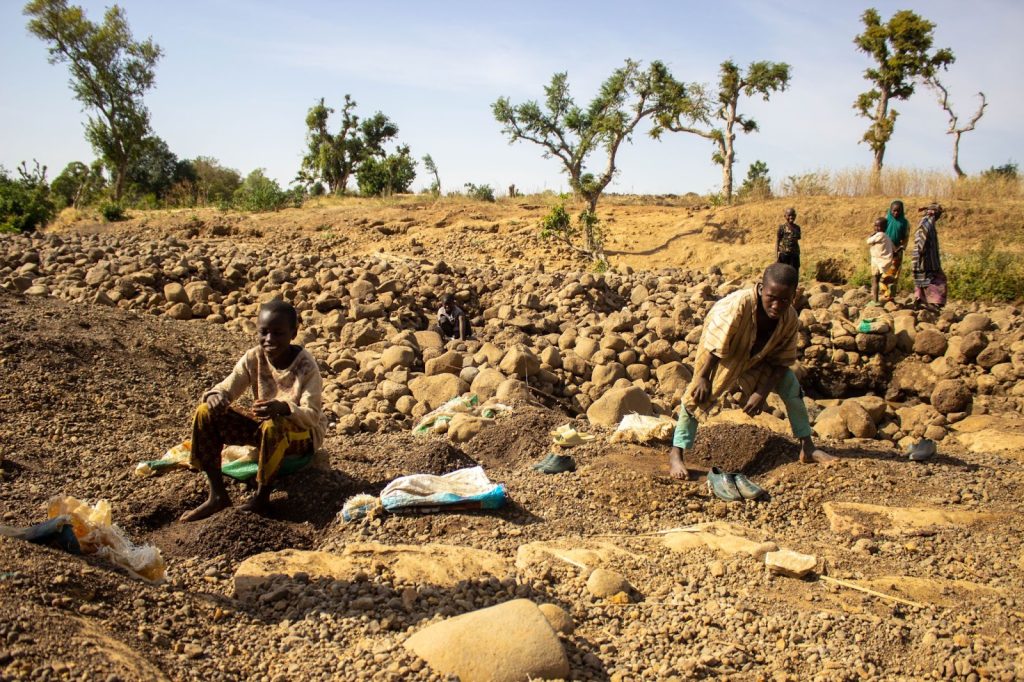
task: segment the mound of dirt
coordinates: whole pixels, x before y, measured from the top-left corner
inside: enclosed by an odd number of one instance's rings
[[[528,405],[517,406],[511,415],[498,418],[493,425],[486,428],[465,445],[473,457],[486,467],[503,466],[512,466],[540,459],[550,450],[551,444],[550,430],[572,419],[557,412]]]
[[[702,427],[699,431],[694,448],[688,455],[688,461],[702,467],[716,467],[728,472],[762,472],[775,467],[786,461],[791,461],[797,454],[797,449],[795,444],[769,430],[756,426],[737,424],[716,424]]]
[[[225,510],[204,520],[192,523],[174,523],[158,530],[148,536],[145,541],[158,545],[168,557],[197,557],[209,559],[224,555],[230,562],[236,562],[254,554],[288,548],[307,549],[313,546],[310,527],[252,514],[241,510],[236,506]]]

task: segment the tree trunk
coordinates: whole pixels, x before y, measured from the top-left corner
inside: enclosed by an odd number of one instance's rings
[[[959,148],[959,144],[961,135],[961,131],[955,131],[954,134],[953,157],[953,168],[958,178],[964,178],[966,175],[959,166],[958,158]]]
[[[874,120],[875,138],[872,146],[874,153],[872,172],[873,191],[881,192],[881,172],[883,165],[885,151],[888,140],[891,135],[891,130],[887,135],[884,131],[884,122],[888,121],[888,93],[883,89],[880,96]]]
[[[734,151],[731,145],[728,145],[724,154],[722,190],[725,203],[731,204],[733,197],[733,177]]]
[[[127,171],[127,162],[120,164],[117,170],[117,178],[115,184],[113,200],[118,203],[121,199],[123,194],[123,189]]]

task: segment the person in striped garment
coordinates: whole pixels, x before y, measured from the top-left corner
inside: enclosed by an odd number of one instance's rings
[[[836,458],[815,447],[808,415],[799,383],[791,368],[798,358],[797,340],[798,328],[797,315],[792,305],[798,282],[798,272],[788,264],[774,263],[765,270],[761,282],[752,288],[739,290],[719,300],[707,314],[698,347],[693,377],[684,392],[669,457],[669,469],[672,477],[681,479],[694,478],[700,473],[686,466],[685,452],[694,446],[699,418],[704,418],[724,393],[737,387],[747,399],[743,410],[754,417],[764,409],[768,392],[775,391],[783,400],[793,433],[801,442],[800,462],[831,464]]]

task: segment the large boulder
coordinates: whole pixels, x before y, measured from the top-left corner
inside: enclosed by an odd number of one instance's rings
[[[693,372],[690,367],[679,362],[669,362],[658,367],[656,371],[656,375],[658,383],[658,390],[663,394],[673,399],[679,399],[686,387],[692,379]]]
[[[516,347],[507,351],[498,368],[505,374],[523,379],[533,376],[539,372],[541,364],[540,358],[531,351],[523,347]]]
[[[470,391],[478,396],[481,402],[495,396],[498,388],[507,378],[500,371],[490,368],[484,368],[479,371],[473,381],[470,387]]]
[[[373,327],[372,323],[364,319],[362,320],[356,320],[342,327],[339,336],[339,341],[344,347],[358,348],[362,348],[382,340],[382,334]]]
[[[911,407],[902,408],[897,411],[901,429],[905,434],[919,437],[923,436],[928,427],[942,421],[942,417],[932,405],[922,403]]]
[[[930,397],[930,403],[935,410],[944,415],[956,412],[965,412],[971,404],[972,400],[971,392],[961,380],[947,379],[936,383]]]
[[[935,358],[943,355],[947,348],[947,339],[942,333],[934,329],[924,329],[919,331],[914,340],[913,351],[918,354],[925,355]]]
[[[641,389],[635,386],[619,388],[614,388],[607,391],[587,409],[587,418],[593,424],[609,427],[616,426],[626,414],[635,413],[649,416],[654,414],[649,396]]]
[[[425,404],[429,411],[435,409],[452,398],[461,395],[469,390],[469,386],[457,376],[445,373],[432,376],[419,376],[411,380],[408,385],[414,398],[419,402]]]
[[[427,662],[433,671],[443,676],[455,676],[463,682],[522,682],[533,679],[567,679],[570,675],[570,666],[558,636],[539,608],[529,600],[517,599],[474,611],[428,626],[406,639],[405,647]]]
[[[855,400],[847,400],[842,403],[840,407],[840,412],[850,433],[857,438],[875,438],[877,430],[875,422],[865,407]]]
[[[623,365],[617,362],[612,362],[607,364],[594,367],[591,378],[591,380],[596,388],[600,390],[615,383],[615,381],[626,376],[625,369]]]
[[[382,368],[386,373],[398,368],[410,369],[415,364],[416,358],[415,352],[412,348],[402,345],[393,345],[384,349],[380,357],[380,361]]]
[[[849,437],[849,431],[846,424],[846,420],[839,406],[831,406],[824,409],[818,416],[814,424],[814,431],[820,438],[835,440],[841,440]]]
[[[445,373],[459,375],[464,366],[464,357],[462,353],[454,350],[450,350],[440,355],[427,360],[424,364],[424,373],[429,376]]]
[[[1008,352],[997,344],[994,343],[989,345],[977,355],[975,362],[980,366],[986,369],[991,369],[997,365],[1010,361],[1010,356]]]

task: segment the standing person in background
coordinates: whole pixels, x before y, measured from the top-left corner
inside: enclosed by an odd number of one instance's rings
[[[905,216],[905,209],[902,200],[894,200],[891,204],[886,217],[887,223],[885,231],[893,245],[893,267],[895,278],[888,288],[888,295],[890,299],[895,295],[898,278],[909,236],[909,223]]]
[[[800,266],[800,250],[799,241],[801,237],[801,228],[795,221],[797,212],[791,207],[785,210],[784,215],[786,222],[778,227],[776,247],[777,255],[777,262],[789,265],[799,272]]]
[[[880,289],[884,290],[885,296],[889,298],[889,287],[893,280],[893,271],[894,247],[886,232],[887,220],[880,217],[875,220],[873,232],[866,240],[869,246],[870,258],[870,270],[872,278],[872,298],[875,303],[879,302]]]
[[[947,280],[941,266],[937,229],[937,222],[943,213],[942,207],[937,202],[918,209],[925,214],[914,235],[912,258],[915,290],[915,305],[936,312],[946,303],[947,291]]]

